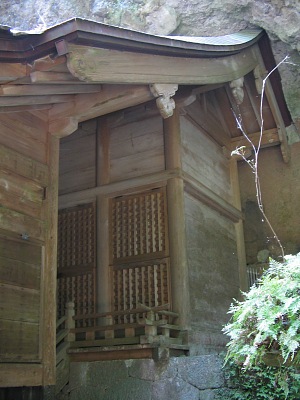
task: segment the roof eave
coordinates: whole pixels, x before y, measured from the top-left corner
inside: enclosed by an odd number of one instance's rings
[[[63,39],[67,42],[88,46],[122,50],[160,55],[167,55],[177,57],[195,57],[199,58],[216,57],[220,57],[237,53],[243,49],[248,47],[259,40],[264,34],[263,30],[258,30],[243,42],[231,44],[212,44],[202,43],[175,38],[162,36],[152,35],[145,33],[104,24],[88,20],[74,18],[47,29],[42,33],[20,32],[17,36],[7,30],[0,40],[0,60],[8,62],[30,62],[51,53],[56,53],[56,42]]]

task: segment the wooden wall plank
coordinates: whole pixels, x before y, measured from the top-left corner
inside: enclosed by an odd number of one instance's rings
[[[16,151],[11,148],[4,146],[0,143],[0,167],[1,167],[14,172],[19,175],[38,182],[43,186],[47,186],[48,176],[48,167],[45,163],[41,163],[36,161],[29,157]],[[2,138],[2,129],[1,134],[0,142]]]
[[[110,181],[114,182],[119,180],[131,178],[164,170],[165,169],[164,154],[164,144],[163,137],[162,120],[160,115],[140,121],[126,123],[126,118],[121,126],[111,128],[110,141]]]
[[[60,164],[59,187],[59,193],[63,194],[94,187],[96,183],[96,121],[95,121],[86,125],[81,125],[76,132],[65,139],[61,140],[60,153]]]
[[[214,142],[184,117],[183,115],[181,118],[182,152],[182,159],[183,171],[187,173],[230,203],[232,202],[231,186],[230,181],[229,166],[229,162],[224,155],[221,147]]]
[[[46,163],[47,159],[47,154],[46,149],[47,141],[43,129],[39,130],[34,124],[32,121],[21,118],[22,113],[16,113],[4,114],[4,113],[0,115],[1,133],[0,143],[1,143],[17,151],[42,163]],[[33,121],[37,121],[36,117]],[[34,125],[31,127],[31,122]]]
[[[44,188],[40,185],[19,175],[6,170],[0,170],[0,204],[8,208],[25,213],[27,215],[37,218],[41,218],[42,208],[42,202],[44,195]]]
[[[39,333],[39,323],[30,323],[22,321],[4,320],[0,320],[1,340],[0,347],[1,361],[18,362],[25,362],[40,361],[39,350],[39,343],[38,339]]]
[[[40,267],[36,265],[26,263],[22,261],[2,257],[2,253],[1,251],[0,262],[0,281],[8,284],[21,286],[22,285],[27,288],[30,288],[38,290],[40,287]]]
[[[0,365],[0,387],[29,386],[37,386],[41,385],[42,380],[43,368],[42,364],[25,364],[23,363],[19,365],[17,364],[12,364],[4,363]]]
[[[20,235],[27,235],[31,238],[39,240],[45,240],[45,226],[44,222],[38,219],[35,219],[26,215],[13,210],[11,210],[0,205],[0,215],[1,227],[2,229],[14,232]]]
[[[27,289],[23,287],[20,287],[13,285],[4,284],[0,283],[1,295],[0,319],[13,320],[18,321],[21,317],[23,321],[35,323],[39,323],[40,301],[40,295],[39,291],[32,289]],[[13,335],[12,338],[13,341]]]

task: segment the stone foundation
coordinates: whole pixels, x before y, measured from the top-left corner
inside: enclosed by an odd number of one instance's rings
[[[70,400],[80,400],[84,399],[95,400],[207,400],[220,399],[217,393],[226,391],[224,376],[222,370],[222,359],[216,355],[172,358],[168,360],[156,362],[152,360],[127,360],[71,363],[70,394]]]

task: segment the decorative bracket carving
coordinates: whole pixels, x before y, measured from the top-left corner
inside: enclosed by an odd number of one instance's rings
[[[244,91],[243,87],[244,81],[244,77],[240,77],[242,78],[239,78],[230,82],[230,87],[232,91],[232,93],[238,105],[242,104],[244,97]]]
[[[173,115],[173,111],[175,108],[175,101],[171,97],[175,95],[175,94],[178,89],[178,85],[176,84],[151,84],[150,87],[151,92],[156,98],[157,96],[156,103],[158,108],[163,118],[165,119]]]

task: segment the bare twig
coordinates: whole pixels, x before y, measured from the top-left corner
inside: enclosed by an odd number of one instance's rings
[[[237,155],[241,156],[244,161],[246,161],[249,166],[254,174],[255,178],[256,198],[259,209],[262,214],[264,220],[268,225],[271,231],[273,236],[277,243],[280,249],[281,253],[282,259],[284,259],[284,250],[280,240],[267,216],[265,213],[262,200],[262,195],[259,175],[258,172],[258,158],[261,147],[262,138],[263,134],[264,126],[263,103],[266,83],[271,74],[282,64],[288,60],[289,56],[287,56],[273,68],[262,81],[262,89],[260,105],[260,134],[258,143],[257,148],[253,143],[245,131],[242,124],[241,117],[236,115],[234,111],[233,112],[237,125],[238,129],[240,130],[251,146],[253,150],[254,157],[251,161],[247,159],[245,150],[245,146],[240,147],[231,152],[232,155]]]

